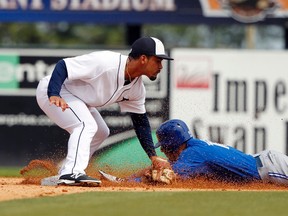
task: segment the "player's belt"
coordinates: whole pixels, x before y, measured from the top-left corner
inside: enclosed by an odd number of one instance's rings
[[[254,157],[256,161],[256,165],[259,169],[259,167],[263,167],[263,165],[259,155],[255,157]]]

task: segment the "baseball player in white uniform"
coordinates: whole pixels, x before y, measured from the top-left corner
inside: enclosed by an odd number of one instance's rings
[[[101,184],[101,180],[85,175],[85,169],[87,168],[89,160],[98,147],[109,135],[109,129],[97,109],[99,107],[104,107],[114,103],[118,103],[122,112],[126,112],[130,113],[134,128],[137,136],[144,150],[151,160],[153,166],[157,168],[161,168],[170,166],[168,162],[159,158],[156,154],[151,134],[151,130],[145,107],[145,88],[142,79],[142,75],[146,76],[151,80],[155,80],[162,69],[162,59],[173,60],[172,58],[166,55],[163,43],[156,38],[150,37],[141,37],[132,44],[131,50],[128,56],[116,52],[108,51],[100,51],[74,57],[62,59],[56,65],[52,74],[42,79],[39,83],[36,94],[37,101],[40,107],[50,119],[60,127],[69,132],[68,150],[66,158],[59,172],[58,184],[74,185],[89,184],[93,184],[97,185]]]

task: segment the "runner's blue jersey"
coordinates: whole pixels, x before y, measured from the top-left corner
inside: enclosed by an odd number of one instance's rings
[[[260,179],[260,177],[257,170],[256,161],[253,156],[244,153],[232,147],[216,143],[214,143],[197,139],[191,138],[187,143],[187,147],[179,156],[178,160],[172,163],[173,170],[184,179],[187,178],[197,176],[212,176],[217,178],[221,180],[248,181],[254,179]]]

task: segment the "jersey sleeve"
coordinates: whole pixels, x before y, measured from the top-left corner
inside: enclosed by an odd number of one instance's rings
[[[63,60],[59,60],[61,61],[58,61],[54,69],[49,82],[47,93],[49,98],[52,96],[60,96],[60,93],[62,85],[67,77],[68,76],[66,66],[64,61]]]
[[[149,121],[146,113],[142,114],[140,114],[130,113],[131,118],[133,123],[134,128],[139,141],[142,147],[148,156],[148,157],[155,156],[156,156],[156,152],[155,150],[153,141],[151,133],[151,129]]]

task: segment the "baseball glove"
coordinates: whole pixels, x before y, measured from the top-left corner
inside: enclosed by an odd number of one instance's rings
[[[172,169],[165,168],[165,169],[160,170],[152,169],[151,172],[151,180],[154,182],[167,184],[171,184],[176,181],[176,175]]]

